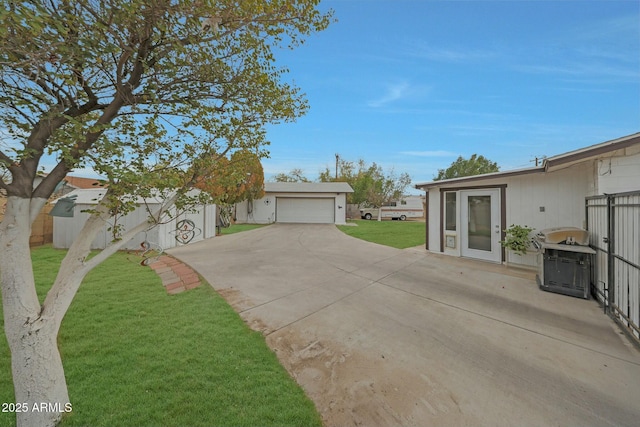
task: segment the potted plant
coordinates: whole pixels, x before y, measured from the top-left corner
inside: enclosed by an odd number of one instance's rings
[[[530,248],[531,242],[530,234],[534,229],[527,226],[523,226],[512,224],[505,232],[505,240],[500,242],[502,246],[510,250],[516,254],[521,255],[526,254],[528,249]]]

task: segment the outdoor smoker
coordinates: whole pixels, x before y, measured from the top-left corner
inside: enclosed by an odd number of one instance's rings
[[[592,257],[596,252],[589,245],[588,231],[574,227],[559,227],[542,230],[535,236],[533,243],[540,250],[538,256],[538,272],[536,279],[539,286],[542,290],[581,298],[588,299],[590,294],[590,280]]]

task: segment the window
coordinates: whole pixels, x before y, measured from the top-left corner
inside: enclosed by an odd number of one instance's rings
[[[457,220],[456,213],[456,205],[457,201],[455,192],[446,192],[445,195],[445,230],[450,231],[456,231]]]

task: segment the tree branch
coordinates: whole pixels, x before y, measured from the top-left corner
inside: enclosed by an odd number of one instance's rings
[[[123,247],[137,234],[147,229],[149,225],[145,220],[125,233],[120,240],[111,244],[86,262],[86,258],[90,252],[90,246],[98,231],[104,227],[109,210],[107,205],[108,191],[96,208],[95,212],[88,219],[62,262],[61,266],[55,281],[48,293],[42,306],[41,317],[52,319],[58,328],[85,276],[98,265]],[[178,197],[177,192],[166,200],[163,204],[153,215],[160,218],[164,212],[174,205]]]
[[[145,221],[132,228],[122,235],[118,241],[112,243],[89,260],[85,262],[85,267],[90,271],[109,257],[121,249],[139,233],[149,228],[149,223]],[[149,212],[149,217],[154,219],[158,223],[166,211],[173,207],[179,196],[179,192],[177,192],[163,202],[161,207],[154,212],[153,213]]]
[[[14,164],[14,160],[6,155],[3,151],[0,151],[0,162],[4,164],[7,167],[9,167]]]

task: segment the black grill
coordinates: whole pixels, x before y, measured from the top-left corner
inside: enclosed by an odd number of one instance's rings
[[[543,230],[538,235],[534,243],[540,250],[538,263],[539,269],[536,279],[539,286],[542,290],[587,299],[589,299],[590,277],[592,257],[595,251],[588,246],[573,244],[566,244],[566,242],[548,243],[545,238],[545,231]],[[573,238],[569,242],[576,242]]]

